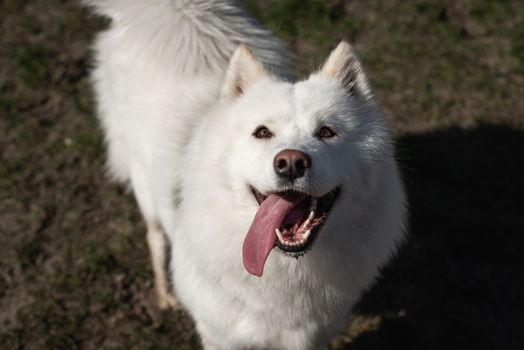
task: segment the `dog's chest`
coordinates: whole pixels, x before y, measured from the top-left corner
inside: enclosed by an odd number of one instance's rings
[[[292,283],[288,280],[280,279],[269,280],[270,275],[266,276],[266,280],[248,280],[242,279],[234,280],[227,278],[212,282],[203,275],[199,276],[204,278],[199,283],[203,288],[214,292],[202,294],[198,299],[191,297],[191,302],[199,305],[191,308],[197,323],[204,324],[206,329],[210,330],[229,344],[235,344],[235,348],[309,349],[314,349],[320,341],[332,336],[339,329],[332,324],[347,315],[346,305],[337,304],[334,299],[320,287],[314,289],[306,283]]]

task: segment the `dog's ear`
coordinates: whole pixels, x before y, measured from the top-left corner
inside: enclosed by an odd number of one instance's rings
[[[229,64],[221,91],[221,101],[225,102],[230,101],[245,93],[245,92],[252,84],[261,79],[268,76],[268,74],[260,62],[258,62],[252,52],[243,44],[241,44],[234,53]]]
[[[320,73],[338,79],[350,94],[357,95],[365,99],[369,99],[372,98],[371,86],[360,62],[354,50],[350,44],[342,40],[337,47],[333,50],[322,68]]]

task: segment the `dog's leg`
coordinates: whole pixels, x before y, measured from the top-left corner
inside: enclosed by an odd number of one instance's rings
[[[225,344],[217,345],[221,343],[220,339],[218,342],[216,337],[217,333],[216,330],[214,331],[207,325],[201,320],[195,319],[197,332],[200,336],[201,343],[203,350],[239,350],[238,347],[225,346]]]
[[[147,225],[147,240],[149,247],[155,280],[155,288],[158,299],[158,304],[161,309],[166,309],[170,307],[176,308],[177,302],[175,298],[169,291],[169,285],[166,272],[166,250],[168,246],[167,238],[163,230],[156,217],[156,213],[152,194],[150,190],[146,168],[142,166],[140,162],[135,162],[131,168],[131,181],[136,199]]]
[[[202,346],[204,350],[221,350],[222,348],[218,346],[207,338],[203,336],[201,336],[201,340]]]
[[[170,307],[177,309],[177,301],[170,291],[169,284],[166,272],[166,250],[168,246],[167,242],[167,238],[159,224],[153,220],[147,220],[147,241],[149,246],[155,281],[155,288],[160,309],[164,310]]]

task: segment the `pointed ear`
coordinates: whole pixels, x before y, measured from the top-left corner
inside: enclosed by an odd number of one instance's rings
[[[234,53],[230,61],[225,77],[221,91],[221,101],[231,101],[240,96],[243,95],[248,88],[257,81],[269,75],[264,69],[261,63],[259,63],[251,51],[243,44],[241,44]]]
[[[322,68],[320,73],[338,79],[348,91],[351,94],[356,94],[366,99],[373,98],[369,81],[355,52],[351,45],[344,41],[341,41],[337,47],[332,52]]]

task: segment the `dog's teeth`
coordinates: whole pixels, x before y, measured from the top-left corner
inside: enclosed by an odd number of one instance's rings
[[[311,221],[308,217],[308,220],[307,218],[305,222],[304,220],[304,222],[301,226],[300,228],[303,230],[305,230],[310,223]]]
[[[277,227],[275,230],[276,234],[279,239],[281,243],[284,243],[284,239],[282,234],[280,230]]]
[[[309,230],[305,232],[302,237],[303,241],[306,241],[309,237],[311,233],[311,230]]]
[[[309,226],[315,215],[315,212],[313,211],[311,211],[308,217],[300,227],[300,229],[304,230]]]
[[[310,209],[310,211],[315,212],[317,208],[317,199],[315,198],[313,198],[311,202]]]

